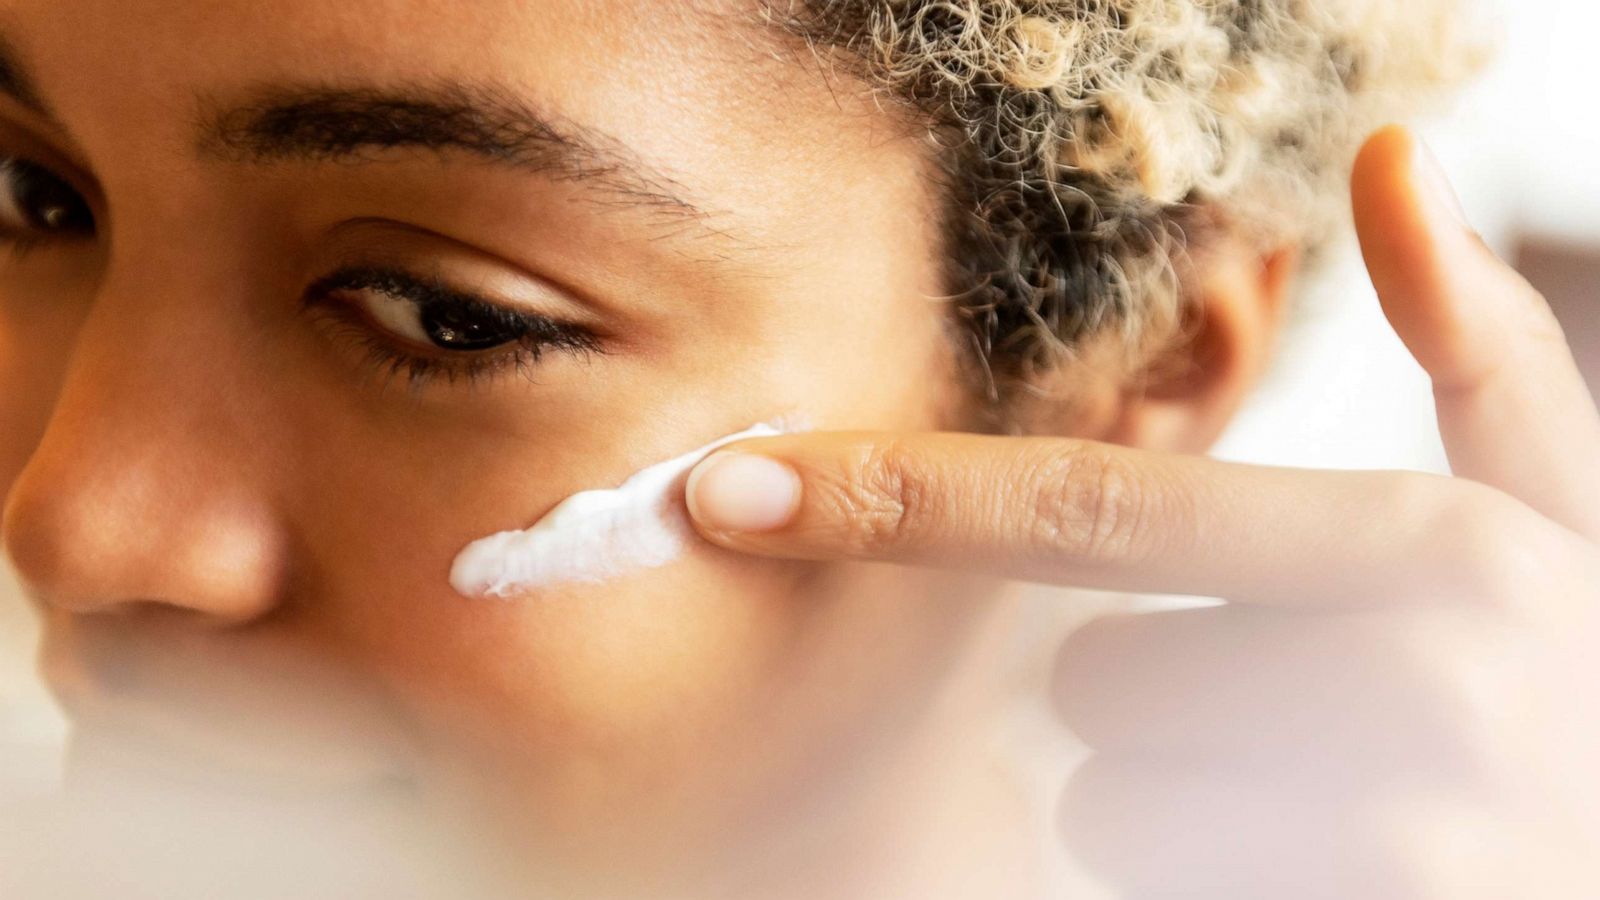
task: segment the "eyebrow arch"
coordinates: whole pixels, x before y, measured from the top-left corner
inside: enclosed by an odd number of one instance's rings
[[[581,182],[602,206],[647,209],[678,225],[690,225],[710,236],[728,237],[708,223],[709,215],[689,200],[673,178],[643,162],[620,141],[597,130],[541,112],[506,89],[448,82],[428,85],[409,84],[391,88],[281,85],[255,89],[248,101],[224,108],[202,99],[197,148],[203,157],[239,163],[310,162],[364,162],[375,152],[392,149],[465,152],[479,159],[559,180]]]

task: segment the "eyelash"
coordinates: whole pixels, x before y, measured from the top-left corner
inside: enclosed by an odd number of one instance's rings
[[[538,314],[520,312],[450,286],[438,278],[422,277],[394,268],[357,266],[339,269],[309,285],[302,297],[303,307],[329,315],[336,327],[335,336],[348,342],[364,353],[364,369],[384,383],[403,377],[413,393],[434,382],[475,384],[511,370],[532,382],[535,367],[547,350],[557,350],[585,359],[604,350],[597,335],[586,328]],[[370,291],[417,304],[444,304],[515,327],[521,336],[509,344],[480,351],[420,351],[388,336],[353,304],[338,297],[341,292]]]

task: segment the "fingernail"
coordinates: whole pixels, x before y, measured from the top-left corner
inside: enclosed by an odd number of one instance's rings
[[[713,454],[695,467],[686,483],[686,497],[691,515],[704,526],[713,530],[731,532],[764,532],[782,527],[794,517],[800,500],[801,482],[796,471],[788,465],[764,456],[734,451],[721,451]]]
[[[1414,169],[1422,185],[1427,192],[1435,210],[1445,212],[1456,225],[1470,229],[1471,225],[1460,199],[1438,159],[1426,142],[1420,137],[1414,137]]]

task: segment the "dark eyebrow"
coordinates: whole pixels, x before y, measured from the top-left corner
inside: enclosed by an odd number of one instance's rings
[[[618,140],[599,131],[547,114],[504,89],[448,83],[392,87],[276,86],[253,90],[248,101],[227,107],[202,101],[198,147],[202,156],[243,163],[306,162],[363,162],[380,150],[462,151],[492,163],[524,170],[558,180],[581,182],[602,205],[646,208],[679,225],[688,223],[710,235],[728,237],[707,222],[708,214],[685,197],[683,187],[665,173],[646,164]]]
[[[6,37],[0,34],[0,94],[7,96],[25,108],[46,118],[51,118],[52,114],[27,67],[21,54]]]

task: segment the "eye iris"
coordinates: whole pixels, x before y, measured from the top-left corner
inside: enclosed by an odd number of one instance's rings
[[[56,232],[88,232],[94,228],[93,215],[85,202],[71,187],[47,172],[26,163],[11,163],[13,177],[11,188],[16,208],[28,219],[31,226],[40,230]]]
[[[453,305],[429,304],[420,309],[421,324],[431,341],[442,348],[457,350],[483,350],[503,345],[521,338],[521,332],[510,324]]]

